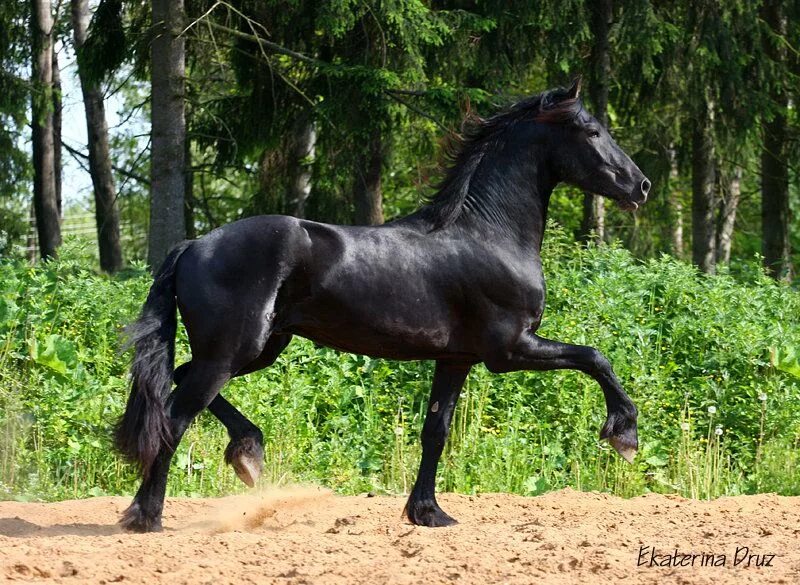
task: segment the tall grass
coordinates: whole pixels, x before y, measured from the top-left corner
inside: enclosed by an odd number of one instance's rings
[[[494,491],[534,494],[564,486],[630,496],[650,491],[679,493],[696,499],[767,490],[800,495],[800,381],[796,353],[800,343],[800,293],[766,279],[754,265],[737,275],[699,276],[692,267],[667,257],[641,263],[616,246],[581,248],[551,229],[544,252],[549,298],[541,333],[554,339],[595,345],[607,355],[640,410],[640,453],[633,465],[625,464],[597,435],[606,413],[601,391],[591,379],[577,372],[491,374],[482,367],[473,368],[458,406],[439,474],[440,489],[465,492]],[[0,261],[0,497],[53,499],[134,492],[138,478],[111,448],[109,429],[126,402],[128,355],[119,355],[118,329],[135,317],[149,287],[149,277],[140,266],[112,279],[95,273],[79,248],[67,246],[61,260],[36,268]],[[369,491],[404,493],[413,485],[420,454],[418,439],[432,375],[431,363],[385,361],[338,353],[296,338],[272,368],[230,382],[223,393],[264,431],[266,456],[265,482],[316,481],[346,493]],[[221,458],[228,437],[218,421],[204,412],[187,432],[173,463],[168,492],[181,495],[218,494],[244,489]],[[178,361],[188,359],[185,334],[179,331]]]

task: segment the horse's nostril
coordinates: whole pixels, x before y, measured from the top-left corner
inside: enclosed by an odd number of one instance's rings
[[[651,182],[646,178],[642,181],[641,186],[641,190],[645,197],[649,194],[649,191],[651,187]]]

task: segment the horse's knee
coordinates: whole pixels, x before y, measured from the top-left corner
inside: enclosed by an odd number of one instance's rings
[[[587,350],[587,359],[589,368],[589,372],[593,375],[601,375],[606,374],[612,371],[612,367],[608,359],[598,350],[590,346]]]

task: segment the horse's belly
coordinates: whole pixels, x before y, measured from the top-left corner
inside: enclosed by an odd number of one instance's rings
[[[299,335],[320,344],[342,351],[380,358],[408,360],[421,359],[435,359],[452,353],[458,349],[453,345],[449,327],[410,327],[398,324],[368,324],[351,321],[341,320],[333,327],[307,323],[287,328],[291,333]]]

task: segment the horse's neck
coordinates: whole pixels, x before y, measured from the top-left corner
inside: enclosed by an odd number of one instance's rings
[[[533,249],[538,253],[542,244],[550,198],[556,183],[550,176],[543,162],[523,161],[518,168],[511,167],[498,170],[491,160],[487,160],[476,173],[471,190],[459,219],[461,223],[467,223],[485,233],[491,241],[506,240],[525,250]],[[482,200],[482,197],[492,197],[492,200]],[[489,175],[480,176],[481,171]]]

